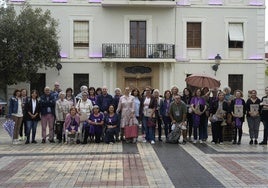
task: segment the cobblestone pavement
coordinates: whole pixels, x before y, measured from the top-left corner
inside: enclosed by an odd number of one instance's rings
[[[159,187],[163,188],[180,187],[268,187],[268,150],[267,146],[249,145],[249,136],[244,133],[241,145],[233,145],[227,141],[222,145],[212,145],[209,141],[203,144],[172,145],[158,142],[154,145],[147,143],[127,144],[117,143],[112,145],[108,145],[103,143],[99,144],[78,145],[74,144],[67,145],[61,144],[41,144],[40,126],[38,127],[37,138],[38,144],[24,144],[12,145],[11,140],[2,127],[0,130],[0,187],[112,187],[135,187],[139,188],[148,187]],[[262,131],[260,131],[260,139],[262,136]]]

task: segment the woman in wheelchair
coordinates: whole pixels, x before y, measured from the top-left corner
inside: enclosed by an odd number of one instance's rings
[[[78,145],[80,142],[79,138],[80,130],[79,128],[80,118],[75,107],[71,107],[70,112],[66,117],[65,122],[65,139],[69,144],[71,140],[77,141],[76,142]]]
[[[113,105],[110,105],[108,111],[108,112],[104,119],[105,129],[105,143],[110,144],[115,143],[115,138],[117,131],[118,124],[120,120],[118,114],[115,113],[115,109]]]

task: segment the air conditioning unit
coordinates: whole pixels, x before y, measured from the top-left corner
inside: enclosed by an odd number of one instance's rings
[[[107,53],[112,53],[112,46],[106,46],[105,51]]]
[[[160,51],[164,50],[164,44],[160,43],[159,44],[158,43],[156,47],[158,51]]]

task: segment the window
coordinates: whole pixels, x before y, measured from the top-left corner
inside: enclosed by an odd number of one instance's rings
[[[228,40],[229,44],[229,48],[243,48],[244,37],[243,30],[243,24],[241,23],[229,23],[228,35],[229,41]]]
[[[79,92],[80,94],[80,87],[84,85],[87,86],[89,86],[89,74],[74,74],[74,93],[76,96]]]
[[[74,47],[88,47],[89,45],[89,22],[87,21],[74,21],[73,28],[73,35]]]
[[[190,23],[187,23],[187,48],[201,48],[201,23],[192,22],[188,22]]]
[[[233,74],[235,75],[230,74],[229,76],[228,74],[228,84],[231,89],[232,89],[232,93],[236,90],[238,89],[242,91],[243,91],[243,75],[237,74]]]

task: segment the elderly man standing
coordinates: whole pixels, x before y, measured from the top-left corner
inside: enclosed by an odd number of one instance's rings
[[[42,135],[42,143],[46,143],[46,132],[47,124],[49,127],[49,139],[50,143],[55,143],[54,138],[54,132],[53,127],[55,116],[55,101],[53,95],[52,95],[49,87],[47,85],[44,89],[44,93],[40,98],[41,116]]]
[[[179,95],[175,95],[174,97],[173,95],[174,101],[175,102],[172,102],[170,106],[170,110],[169,112],[172,123],[172,124],[176,124],[176,126],[179,126],[182,131],[183,136],[183,140],[182,144],[186,144],[186,138],[187,134],[186,127],[187,109],[187,108],[186,104],[182,101],[181,100],[181,96]]]
[[[97,100],[97,102],[96,102],[100,109],[100,111],[106,114],[108,111],[109,106],[113,104],[113,98],[109,93],[108,95],[108,90],[106,86],[103,86],[102,89],[102,94],[100,95],[98,95]]]

